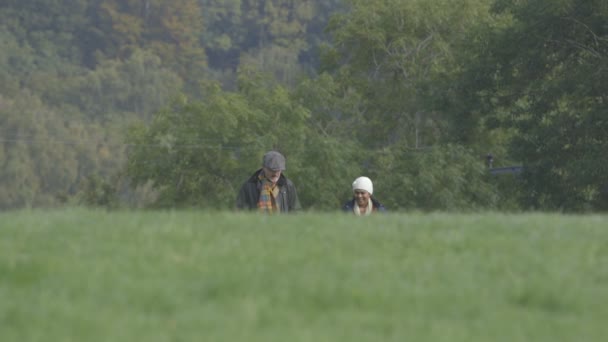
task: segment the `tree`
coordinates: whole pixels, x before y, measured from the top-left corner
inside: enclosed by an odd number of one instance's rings
[[[488,29],[476,46],[476,61],[464,74],[461,91],[475,95],[475,100],[484,111],[473,120],[489,128],[495,127],[513,131],[510,149],[512,158],[524,164],[523,182],[528,194],[523,205],[530,208],[569,210],[608,210],[608,162],[603,152],[608,146],[608,124],[604,117],[608,79],[608,27],[604,24],[608,18],[608,6],[602,1],[558,1],[530,0],[526,1],[496,1],[495,12],[508,20],[505,25]]]
[[[4,0],[0,6],[0,22],[4,28],[13,34],[19,43],[30,45],[37,54],[46,57],[47,63],[56,59],[67,60],[74,63],[82,63],[83,51],[78,47],[82,37],[88,31],[90,23],[86,14],[88,0],[30,0],[26,1],[10,0]],[[40,59],[43,65],[46,59]]]
[[[365,173],[371,177],[375,185],[375,193],[382,197],[383,204],[394,210],[458,210],[496,209],[504,205],[499,202],[500,198],[489,178],[486,167],[479,160],[471,149],[458,145],[447,144],[424,149],[413,149],[406,146],[393,146],[384,150],[372,151],[368,154],[369,163]]]
[[[123,1],[111,0],[100,0],[94,15],[96,24],[104,34],[101,34],[103,51],[108,58],[115,58],[126,59],[136,50],[145,49],[160,57],[164,66],[168,66],[181,77],[192,90],[197,89],[199,79],[203,76],[206,66],[206,56],[199,39],[202,34],[203,26],[202,10],[197,0],[127,0]]]
[[[80,76],[68,79],[61,88],[49,90],[49,102],[58,106],[68,104],[75,106],[89,118],[99,122],[104,122],[117,118],[124,118],[134,117],[148,121],[154,113],[169,102],[172,97],[180,93],[182,86],[182,81],[176,74],[162,65],[160,58],[145,50],[135,50],[131,56],[124,61],[116,60],[107,60],[101,63],[95,70],[89,71]]]
[[[22,90],[15,99],[6,99],[0,96],[0,178],[0,209],[48,206],[60,205],[78,192],[82,181],[94,173],[106,177],[118,168],[120,158],[113,144],[108,143],[108,137],[95,126],[87,126],[70,121],[57,112],[45,106],[38,97]]]
[[[435,110],[433,103],[437,97],[433,87],[437,80],[450,75],[455,68],[454,51],[463,36],[489,5],[489,1],[460,1],[456,4],[452,1],[379,1],[366,1],[352,0],[352,11],[331,18],[328,30],[333,39],[332,45],[328,47],[322,59],[323,70],[331,71],[342,84],[348,84],[366,100],[364,117],[367,123],[357,133],[368,145],[380,148],[405,142],[409,146],[417,148],[436,144],[442,141],[441,131],[445,128],[443,114]]]
[[[291,101],[286,90],[251,71],[242,71],[237,92],[223,92],[217,84],[208,85],[203,101],[191,101],[184,97],[178,99],[157,114],[149,126],[141,125],[133,128],[129,136],[129,141],[132,147],[128,153],[127,175],[132,178],[134,186],[152,181],[160,196],[156,206],[199,206],[211,208],[231,208],[234,204],[236,193],[242,182],[256,169],[260,167],[261,157],[266,150],[277,149],[289,158],[290,168],[298,169],[297,158],[290,158],[299,154],[306,138],[304,125],[309,113],[301,106]]]

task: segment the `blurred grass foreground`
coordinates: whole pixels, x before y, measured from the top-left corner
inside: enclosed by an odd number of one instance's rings
[[[608,217],[599,215],[573,216],[554,214],[441,214],[404,213],[362,218],[339,213],[270,217],[246,213],[175,211],[110,212],[80,209],[19,211],[0,213],[0,341],[326,341],[600,341],[608,336]]]

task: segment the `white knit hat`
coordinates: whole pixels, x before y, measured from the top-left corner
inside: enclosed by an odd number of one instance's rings
[[[361,176],[363,177],[359,177],[353,182],[352,187],[353,191],[358,190],[364,190],[368,192],[371,196],[373,193],[373,184],[371,180],[367,177]]]

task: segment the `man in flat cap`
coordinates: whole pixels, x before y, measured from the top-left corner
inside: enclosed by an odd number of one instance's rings
[[[282,172],[286,169],[284,156],[280,153],[276,151],[269,151],[263,157],[262,164],[262,168],[256,171],[242,186],[237,197],[236,204],[237,209],[259,210],[259,212],[271,214],[293,212],[301,209],[301,207],[294,184]]]

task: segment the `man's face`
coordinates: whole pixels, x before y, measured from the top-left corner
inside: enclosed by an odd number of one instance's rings
[[[282,171],[280,170],[272,170],[266,167],[263,168],[264,174],[264,176],[274,184],[278,181]]]
[[[367,206],[368,203],[371,196],[368,191],[358,189],[354,191],[354,196],[357,203],[359,207],[363,207]]]

